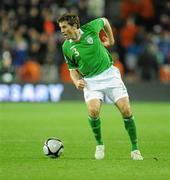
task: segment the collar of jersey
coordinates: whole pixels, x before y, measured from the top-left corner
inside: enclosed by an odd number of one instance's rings
[[[82,35],[84,33],[79,27],[80,34]]]
[[[81,35],[85,33],[79,28],[80,33]],[[74,41],[71,39],[68,41],[71,43]],[[80,37],[80,39],[81,39],[81,38]]]

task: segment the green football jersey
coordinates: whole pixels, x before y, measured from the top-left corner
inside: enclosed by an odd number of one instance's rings
[[[104,21],[100,18],[98,18],[80,27],[81,37],[79,42],[76,42],[70,39],[71,40],[65,40],[64,44],[63,45],[63,53],[67,64],[69,69],[78,69],[78,70],[83,77],[91,77],[99,74],[110,67],[113,63],[111,55],[108,51],[103,45],[99,37],[99,33],[104,26]]]

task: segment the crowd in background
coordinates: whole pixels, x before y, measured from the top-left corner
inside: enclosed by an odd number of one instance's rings
[[[63,38],[57,23],[57,18],[64,13],[69,12],[75,13],[79,15],[81,24],[84,24],[92,19],[105,16],[110,22],[112,27],[115,40],[115,45],[112,47],[108,47],[113,57],[115,64],[120,70],[123,78],[128,81],[153,81],[170,82],[170,0],[90,0],[16,0],[1,0],[0,7],[0,23],[1,28],[0,33],[0,82],[11,82],[54,82],[59,81],[70,82],[70,78],[62,52],[62,48]],[[105,38],[105,33],[101,31],[100,36],[102,42]]]

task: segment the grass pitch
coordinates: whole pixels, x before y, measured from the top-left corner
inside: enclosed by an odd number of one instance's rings
[[[83,102],[62,102],[57,104],[51,103],[44,104],[22,103],[0,103],[0,179],[5,180],[91,180],[166,180],[170,179],[170,103],[134,103],[132,106],[136,121],[140,149],[144,157],[144,161],[132,161],[130,158],[130,145],[128,137],[123,125],[122,119],[117,109],[112,105],[103,105],[101,114],[103,137],[106,148],[105,160],[94,160],[95,141],[87,120],[86,107]],[[42,152],[42,147],[45,140],[52,136],[60,138],[64,142],[65,150],[63,155],[58,159],[51,159],[45,156]]]

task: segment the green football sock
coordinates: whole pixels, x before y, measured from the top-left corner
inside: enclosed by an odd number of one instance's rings
[[[127,131],[130,138],[130,139],[132,146],[132,151],[135,150],[137,150],[138,149],[137,144],[137,139],[136,128],[134,118],[132,115],[131,117],[125,118],[124,119],[125,128]]]
[[[103,144],[102,138],[101,135],[101,130],[100,123],[101,125],[100,118],[96,118],[88,117],[89,122],[91,127],[92,127],[92,130],[94,134],[96,141],[97,145],[99,145]]]

